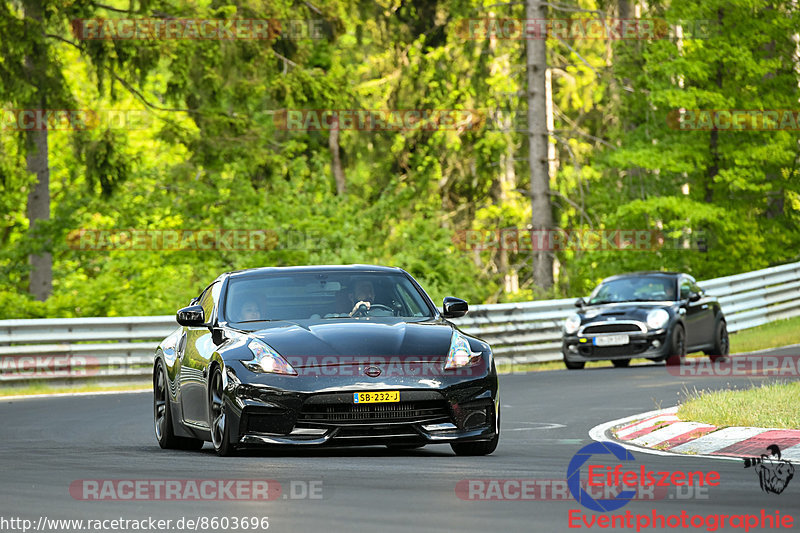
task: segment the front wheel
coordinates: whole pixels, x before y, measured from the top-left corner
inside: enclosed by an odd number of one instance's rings
[[[585,366],[585,362],[581,361],[577,362],[573,362],[569,361],[565,356],[563,359],[565,366],[568,370],[576,370],[583,369]]]
[[[678,366],[683,364],[686,354],[685,330],[682,325],[678,324],[673,330],[670,349],[670,354],[666,360],[666,364],[669,366]]]
[[[451,447],[455,454],[461,456],[481,456],[488,455],[494,452],[499,442],[500,430],[500,412],[498,407],[496,430],[497,431],[495,435],[491,440],[487,441],[463,442],[464,443],[455,442],[450,444]]]
[[[715,336],[715,344],[713,350],[709,352],[706,352],[711,361],[724,360],[728,357],[730,349],[728,332],[725,322],[721,320],[717,325]]]
[[[210,427],[212,439],[212,443],[217,454],[221,456],[229,456],[235,454],[235,448],[230,441],[230,435],[224,399],[224,388],[222,372],[219,367],[215,367],[211,376],[209,384],[209,401]]]

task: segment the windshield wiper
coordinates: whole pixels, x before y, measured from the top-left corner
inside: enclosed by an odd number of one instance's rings
[[[264,322],[269,322],[276,321],[273,319],[250,319],[252,320],[235,321],[235,323],[245,323]]]

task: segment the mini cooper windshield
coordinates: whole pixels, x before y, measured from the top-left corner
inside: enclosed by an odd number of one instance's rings
[[[244,323],[283,320],[350,319],[357,320],[374,317],[395,317],[419,319],[433,319],[433,312],[414,284],[405,275],[380,272],[360,272],[355,274],[332,271],[286,275],[265,275],[232,279],[228,288],[224,311],[226,319],[233,323]]]
[[[593,305],[621,302],[652,301],[675,301],[676,297],[675,280],[661,276],[639,276],[612,280],[598,286],[590,297],[587,303]]]

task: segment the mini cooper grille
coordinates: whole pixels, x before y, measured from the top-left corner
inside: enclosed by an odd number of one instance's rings
[[[618,333],[633,332],[640,333],[641,329],[634,324],[618,323],[620,324],[608,324],[593,326],[590,325],[583,328],[583,334],[611,333]]]
[[[449,419],[449,410],[445,401],[437,400],[426,401],[368,404],[321,404],[305,405],[302,410],[298,421],[328,424],[341,424],[354,423],[358,424],[386,422],[393,423],[411,423],[442,419]]]

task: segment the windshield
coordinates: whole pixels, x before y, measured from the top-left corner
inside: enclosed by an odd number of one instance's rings
[[[421,294],[405,275],[380,272],[344,272],[330,271],[326,272],[280,274],[266,275],[258,278],[248,277],[230,279],[225,300],[225,318],[230,322],[244,323],[283,320],[326,319],[343,318],[356,320],[371,317],[433,318],[432,311]]]
[[[662,276],[657,277],[636,277],[617,279],[603,283],[594,290],[588,301],[588,305],[607,303],[637,301],[674,301],[676,297],[675,280]]]

